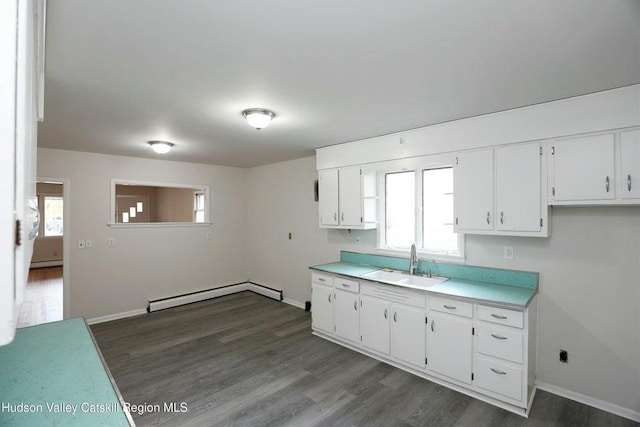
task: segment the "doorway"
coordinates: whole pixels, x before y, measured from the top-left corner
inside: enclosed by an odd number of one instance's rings
[[[53,180],[38,180],[36,187],[36,201],[40,215],[40,223],[37,235],[35,239],[27,284],[18,319],[18,327],[30,326],[62,320],[64,316],[64,271],[66,232],[68,234],[66,214],[68,210],[66,206],[64,182]]]

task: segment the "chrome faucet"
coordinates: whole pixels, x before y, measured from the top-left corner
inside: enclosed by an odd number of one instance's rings
[[[413,243],[411,247],[410,256],[410,260],[409,273],[410,275],[414,275],[418,266],[418,261],[416,247],[415,243]]]

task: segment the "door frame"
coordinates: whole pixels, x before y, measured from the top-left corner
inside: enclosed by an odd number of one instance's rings
[[[63,319],[67,319],[70,318],[70,252],[71,245],[70,236],[71,225],[70,218],[70,197],[71,191],[70,184],[71,180],[68,178],[61,178],[37,176],[36,182],[48,182],[62,184],[63,186],[63,273]]]

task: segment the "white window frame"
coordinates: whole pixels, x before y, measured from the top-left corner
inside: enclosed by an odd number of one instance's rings
[[[203,221],[199,223],[205,222],[204,219],[206,218],[206,214],[207,208],[206,210],[207,199],[206,195],[204,191],[195,191],[194,194],[194,202],[193,217],[193,221],[194,223],[198,223],[197,218],[197,213],[202,211],[203,215]],[[197,202],[198,196],[202,196],[204,197],[203,206],[201,210],[197,209]]]
[[[455,160],[455,155],[451,153],[441,155],[427,156],[399,161],[387,162],[381,169],[378,177],[379,195],[379,221],[377,241],[377,252],[397,256],[408,256],[410,248],[398,248],[386,246],[386,185],[385,175],[389,173],[406,172],[413,171],[415,175],[415,242],[418,253],[420,259],[437,261],[458,262],[465,262],[465,235],[458,232],[458,253],[452,253],[427,250],[423,248],[423,201],[422,197],[423,183],[423,170],[453,167]]]
[[[38,208],[40,215],[41,219],[39,225],[37,239],[52,239],[61,238],[65,235],[64,224],[64,199],[63,194],[45,193],[39,193],[35,196],[38,200]],[[62,235],[51,236],[45,236],[44,230],[45,224],[45,197],[53,197],[62,199],[63,203],[63,231]]]

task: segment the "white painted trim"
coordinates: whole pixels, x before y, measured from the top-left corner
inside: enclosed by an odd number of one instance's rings
[[[87,320],[87,324],[91,325],[106,322],[120,319],[139,315],[147,313],[146,309],[137,309],[134,310],[103,316],[98,317]]]
[[[213,224],[210,222],[199,223],[187,222],[158,222],[154,223],[108,223],[107,226],[111,228],[152,228],[175,227],[203,227],[210,226]]]
[[[579,393],[569,390],[547,383],[539,381],[536,381],[536,387],[541,390],[549,392],[557,395],[595,408],[600,409],[636,422],[640,422],[640,412],[611,403]]]
[[[62,259],[60,260],[44,261],[36,262],[32,262],[29,267],[33,269],[40,268],[59,266],[63,266],[63,260]]]
[[[282,302],[304,310],[305,308],[305,304],[298,301],[286,298],[283,298]]]
[[[249,281],[248,286],[248,290],[253,292],[270,298],[279,301],[281,301],[282,294],[282,290],[275,290]]]
[[[153,300],[149,301],[149,311],[152,312],[165,309],[214,298],[228,295],[244,291],[249,289],[249,283],[247,282],[242,283],[229,286],[225,286],[191,294],[179,296],[171,298],[159,300]]]

